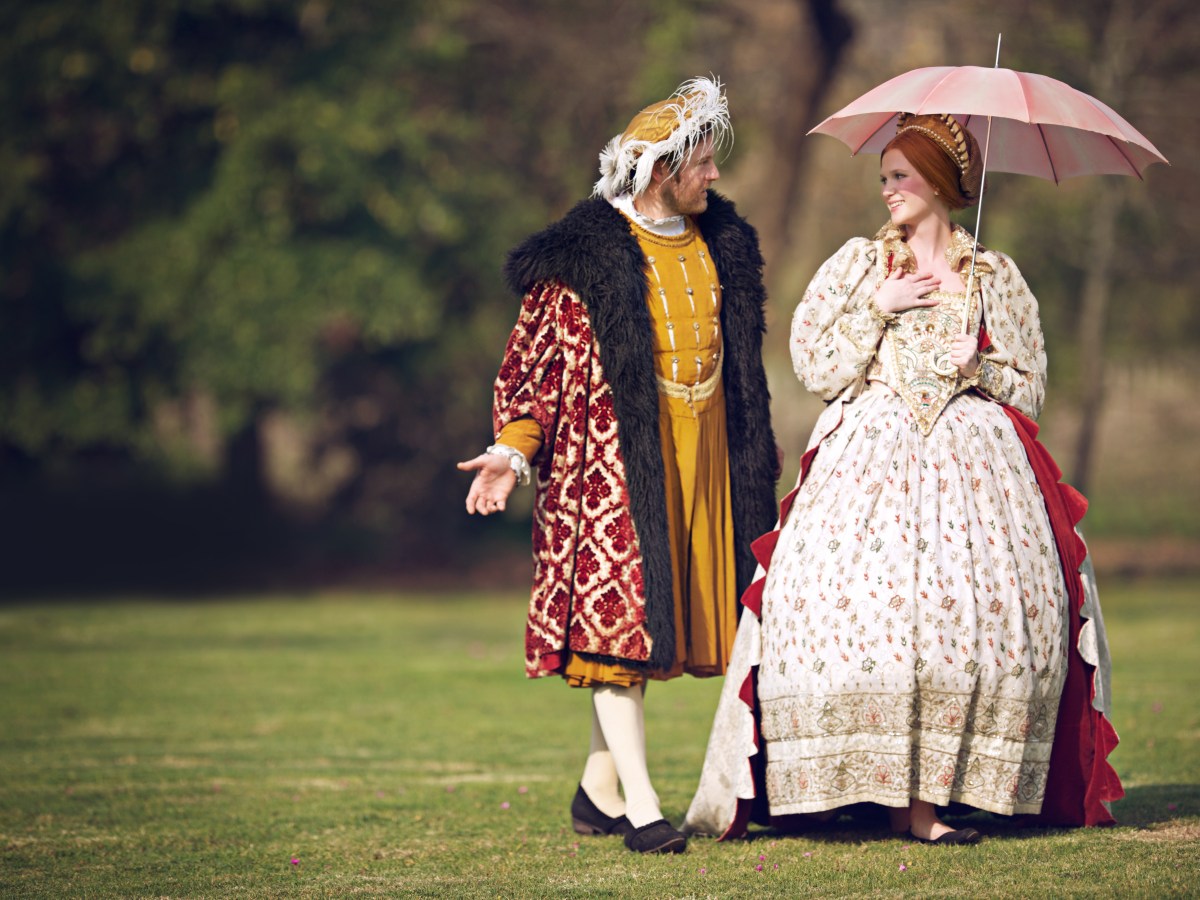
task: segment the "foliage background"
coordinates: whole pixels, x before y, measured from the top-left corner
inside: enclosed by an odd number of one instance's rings
[[[817,408],[790,376],[785,333],[792,305],[818,263],[851,234],[872,233],[882,220],[872,159],[848,159],[840,143],[804,132],[870,86],[916,65],[993,63],[996,33],[1004,32],[1003,65],[1046,73],[1103,98],[1149,137],[1171,161],[1136,179],[1088,178],[1060,186],[1002,174],[990,182],[982,241],[1012,254],[1039,296],[1053,372],[1044,434],[1067,470],[1092,493],[1101,567],[1192,566],[1200,533],[1200,420],[1190,390],[1200,324],[1193,246],[1197,203],[1200,14],[1190,0],[1094,0],[1077,4],[838,0],[577,1],[461,0],[51,0],[0,7],[0,587],[24,591],[70,587],[172,587],[371,575],[412,578],[440,571],[521,580],[528,496],[497,526],[461,514],[466,482],[452,465],[488,443],[490,384],[517,307],[498,276],[506,250],[589,192],[599,148],[640,108],[691,75],[716,72],[728,83],[737,137],[720,186],[762,232],[771,302],[767,357],[778,433],[794,464]]]

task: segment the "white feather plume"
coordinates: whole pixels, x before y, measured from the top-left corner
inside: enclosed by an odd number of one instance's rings
[[[664,107],[659,116],[674,114],[677,124],[666,139],[654,143],[642,140],[624,140],[624,134],[614,136],[600,153],[600,178],[594,185],[593,196],[611,199],[628,192],[636,197],[645,191],[651,183],[654,164],[660,160],[667,160],[675,173],[704,134],[712,138],[714,154],[722,152],[733,140],[727,100],[723,93],[720,79],[697,77],[684,82],[670,97],[677,102]]]

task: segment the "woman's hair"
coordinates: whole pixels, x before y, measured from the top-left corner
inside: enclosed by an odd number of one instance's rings
[[[917,171],[944,200],[950,208],[955,210],[967,208],[977,201],[964,195],[960,179],[960,169],[944,149],[932,139],[915,130],[907,130],[899,133],[884,147],[883,154],[893,149],[899,151]]]

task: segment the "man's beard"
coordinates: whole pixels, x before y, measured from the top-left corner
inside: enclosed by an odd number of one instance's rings
[[[702,192],[698,197],[691,200],[686,200],[680,196],[677,180],[673,177],[663,183],[661,195],[668,205],[679,215],[697,215],[704,212],[707,207],[707,191]]]

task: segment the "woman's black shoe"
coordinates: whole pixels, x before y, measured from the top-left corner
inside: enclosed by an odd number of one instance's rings
[[[686,849],[687,839],[685,835],[675,829],[664,818],[638,828],[625,835],[625,844],[631,850],[641,853],[680,853]]]
[[[580,784],[571,804],[571,814],[575,832],[584,835],[626,835],[633,831],[633,827],[625,816],[611,817],[597,809]]]
[[[916,838],[919,842],[942,845],[967,845],[979,843],[982,839],[982,834],[973,827],[964,828],[944,833],[936,839]]]

